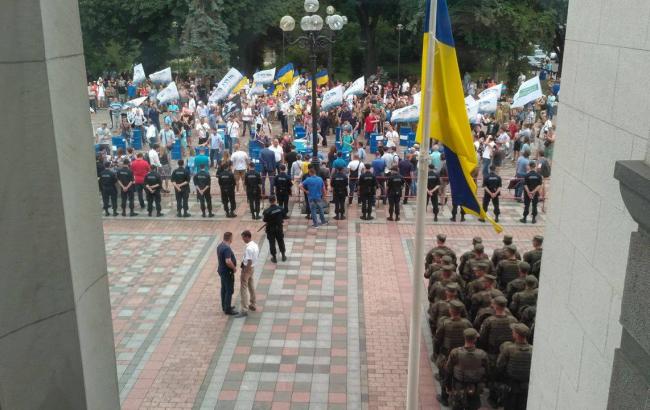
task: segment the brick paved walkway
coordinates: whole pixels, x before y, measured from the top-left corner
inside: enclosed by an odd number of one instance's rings
[[[230,319],[221,314],[215,248],[226,229],[235,233],[234,251],[240,259],[244,248],[237,234],[244,229],[258,230],[262,223],[243,216],[232,220],[223,218],[221,211],[215,220],[163,218],[105,218],[104,225],[110,277],[119,386],[124,409],[404,409],[413,246],[413,205],[405,206],[404,221],[387,223],[382,205],[371,222],[359,221],[356,204],[349,208],[349,219],[316,230],[309,227],[295,203],[287,232],[288,262],[271,264],[263,232],[256,233],[254,240],[261,244],[260,266],[256,269],[258,310],[245,319]],[[469,219],[465,224],[427,222],[427,238],[444,231],[452,248],[467,250],[472,237],[480,234],[489,251],[502,240],[490,227]],[[437,409],[433,370],[428,358],[431,348],[429,331],[423,331],[420,393],[421,409]],[[519,207],[505,205],[504,225],[523,251],[529,248],[529,238],[543,231],[543,223],[534,226],[515,223]]]

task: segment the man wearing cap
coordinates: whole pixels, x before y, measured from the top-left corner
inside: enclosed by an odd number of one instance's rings
[[[525,289],[525,279],[529,274],[530,270],[530,266],[527,262],[521,261],[518,264],[519,271],[517,277],[507,285],[506,289],[505,294],[510,303],[514,294],[521,291]]]
[[[441,250],[452,257],[452,262],[455,266],[457,257],[454,251],[446,245],[446,235],[442,234],[438,234],[436,237],[436,246],[431,249],[428,253],[425,260],[425,266],[430,265],[433,259],[433,253],[437,250]]]
[[[496,277],[490,274],[485,274],[483,277],[483,290],[475,293],[472,295],[470,305],[470,320],[475,321],[479,310],[491,306],[492,299],[498,296],[503,296],[502,292],[495,288]],[[477,326],[478,329],[481,326]]]
[[[345,219],[345,201],[348,194],[349,179],[343,171],[344,167],[340,166],[336,167],[336,171],[332,177],[330,182],[333,193],[333,198],[335,206],[335,215],[334,219],[339,220]]]
[[[488,267],[488,272],[492,273],[493,271],[489,257],[484,251],[484,246],[481,242],[474,245],[474,251],[469,255],[467,260],[461,272],[461,274],[466,281],[470,281],[474,279],[473,276],[473,266],[478,263],[485,263]]]
[[[494,207],[495,222],[499,222],[500,209],[499,208],[499,199],[501,191],[502,183],[501,177],[496,172],[496,166],[492,164],[489,168],[490,171],[488,175],[483,178],[483,186],[484,194],[482,204],[484,211],[485,209],[486,214],[491,201]],[[481,217],[478,221],[485,222]]]
[[[482,238],[480,237],[474,237],[472,240],[472,250],[467,251],[462,254],[459,261],[459,265],[458,267],[460,272],[462,273],[464,269],[466,263],[469,258],[474,256],[474,248],[476,244],[481,243],[482,243]]]
[[[465,295],[470,302],[474,294],[485,290],[485,282],[484,277],[487,273],[487,263],[481,262],[473,265],[473,274],[475,279],[467,283]]]
[[[511,244],[506,246],[504,254],[505,258],[500,261],[496,268],[497,283],[500,290],[505,291],[509,283],[517,277],[519,270],[519,262],[514,255],[517,251],[516,246]]]
[[[286,253],[283,230],[284,210],[277,204],[275,196],[272,195],[269,197],[270,207],[264,210],[263,215],[263,220],[265,223],[265,230],[267,238],[269,242],[269,246],[272,257],[271,259],[273,263],[277,263],[276,252],[276,241],[282,256],[282,261],[286,261]]]
[[[250,162],[249,168],[244,177],[244,184],[246,189],[247,201],[248,201],[252,219],[260,219],[260,204],[262,192],[262,185],[263,183],[261,175],[255,170],[255,164]]]
[[[532,218],[531,223],[536,224],[537,206],[543,185],[543,176],[536,171],[536,161],[530,161],[528,165],[529,171],[524,177],[524,207],[523,216],[519,221],[526,224],[531,202],[532,204],[532,213],[531,211]]]
[[[532,239],[533,250],[526,252],[523,256],[523,260],[530,264],[532,274],[539,278],[539,276],[541,265],[542,254],[543,236],[537,235]]]
[[[436,366],[438,367],[442,386],[442,393],[439,397],[439,402],[444,405],[448,405],[448,388],[445,367],[449,353],[454,349],[464,345],[464,330],[472,327],[471,323],[466,319],[461,317],[461,312],[464,307],[463,303],[457,300],[452,300],[449,304],[449,317],[442,319],[437,328],[434,340],[434,354]]]
[[[496,248],[493,253],[491,260],[493,266],[497,266],[500,260],[504,258],[504,251],[506,246],[513,244],[513,235],[504,235],[503,240],[503,248]],[[521,256],[517,250],[515,255],[516,259],[521,260]]]
[[[449,312],[450,302],[453,300],[459,300],[458,297],[460,290],[459,285],[455,282],[451,282],[445,285],[445,298],[443,301],[442,299],[430,304],[428,312],[429,314],[429,322],[432,333],[432,336],[435,336],[437,326],[443,317],[449,317]],[[467,311],[465,305],[463,305],[460,316],[467,319]]]
[[[507,299],[503,296],[496,296],[492,302],[492,306],[494,313],[483,322],[480,328],[480,336],[478,345],[488,353],[490,367],[489,378],[493,384],[497,379],[495,369],[495,365],[501,344],[513,340],[512,331],[510,325],[517,322],[516,318],[509,316],[506,312]],[[490,398],[496,402],[496,391],[490,385]]]
[[[446,374],[448,379],[446,385],[450,387],[451,391],[449,401],[453,409],[472,410],[478,410],[481,406],[481,399],[482,387],[486,379],[488,371],[488,357],[485,351],[476,347],[476,342],[479,335],[475,329],[470,328],[464,330],[463,334],[464,338],[464,346],[453,349],[450,353],[446,366]]]
[[[430,163],[427,178],[427,201],[426,206],[428,207],[429,202],[431,202],[434,216],[434,222],[438,222],[439,206],[439,194],[441,186],[440,176],[436,171],[434,165]]]
[[[527,405],[528,387],[533,350],[533,346],[528,343],[527,339],[529,332],[529,328],[522,323],[512,324],[512,334],[513,342],[507,342],[502,345],[497,359],[496,366],[497,371],[509,387],[510,391],[505,397],[503,405],[505,410],[525,410]]]
[[[445,286],[449,283],[455,282],[459,285],[459,289],[463,289],[465,284],[460,276],[455,271],[455,266],[450,264],[442,265],[442,269],[432,274],[430,281],[433,283],[429,290],[429,301],[432,303],[445,298]],[[462,299],[462,291],[458,296]]]
[[[371,220],[375,218],[372,215],[372,209],[375,198],[377,184],[377,180],[370,170],[370,164],[365,164],[365,171],[359,178],[359,196],[361,200],[362,213],[361,220]]]
[[[432,263],[425,268],[424,277],[429,280],[428,287],[429,291],[434,284],[436,279],[431,278],[438,272],[442,270],[442,266],[452,264],[450,256],[445,254],[443,250],[438,249],[434,253],[434,259]]]
[[[525,279],[525,289],[514,294],[510,306],[511,312],[517,317],[521,319],[522,314],[526,308],[536,306],[538,295],[538,281],[536,277],[532,275],[528,275]]]
[[[387,178],[386,185],[387,183],[387,192],[389,207],[389,215],[386,220],[393,221],[393,214],[395,214],[395,221],[400,221],[400,200],[402,195],[402,191],[405,182],[404,177],[400,174],[397,166],[392,166],[390,175]],[[406,204],[406,197],[404,202]]]

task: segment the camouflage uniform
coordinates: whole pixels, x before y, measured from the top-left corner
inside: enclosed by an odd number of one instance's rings
[[[529,264],[531,268],[531,274],[535,275],[539,280],[539,275],[541,266],[542,252],[543,236],[538,235],[533,238],[533,246],[536,248],[523,254],[523,260]]]
[[[481,405],[480,396],[486,379],[488,367],[488,361],[486,352],[470,344],[468,347],[467,343],[468,339],[475,341],[478,334],[475,329],[465,329],[464,334],[467,345],[460,347],[456,348],[451,351],[446,365],[447,385],[451,388],[450,401],[451,409],[466,410],[478,410]]]
[[[537,280],[535,276],[530,275],[526,277],[526,288],[522,291],[515,293],[513,297],[512,301],[510,305],[510,310],[520,319],[525,308],[533,306],[536,306],[538,297]]]
[[[501,347],[499,356],[496,364],[497,370],[509,388],[509,392],[505,397],[504,404],[504,410],[525,410],[527,402],[528,389],[530,369],[533,350],[533,346],[525,342],[521,343],[515,342],[506,342]],[[529,328],[523,324],[517,324],[513,326],[513,330],[524,338],[528,336]]]
[[[498,286],[500,290],[504,291],[507,289],[507,285],[518,276],[519,270],[519,261],[515,258],[516,248],[514,245],[508,245],[506,248],[506,259],[501,260],[497,266],[496,270],[496,274]]]

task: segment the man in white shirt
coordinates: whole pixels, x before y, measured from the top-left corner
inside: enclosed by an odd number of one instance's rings
[[[390,148],[398,146],[399,142],[399,134],[394,129],[392,125],[387,121],[386,123],[385,121],[385,131],[386,129],[385,138],[386,142],[385,140],[386,147]]]
[[[242,259],[240,279],[240,298],[241,306],[240,313],[235,317],[246,317],[248,314],[248,310],[256,311],[256,299],[254,281],[254,269],[258,261],[259,253],[259,247],[252,239],[252,233],[248,230],[244,230],[241,235],[242,239],[246,245],[244,255]]]
[[[283,149],[282,148],[279,144],[277,139],[275,137],[272,141],[272,145],[268,148],[274,152],[275,156],[276,167],[276,171],[279,171],[279,167],[281,164],[283,159],[284,153]]]
[[[175,138],[174,133],[171,129],[169,124],[164,124],[164,128],[160,131],[159,135],[160,139],[160,143],[169,149],[170,149],[174,142],[175,142]]]
[[[387,151],[386,151],[382,157],[382,158],[386,164],[385,173],[390,173],[391,168],[398,165],[399,159],[398,155],[396,153],[396,148],[394,147]]]
[[[249,160],[248,154],[245,151],[241,150],[239,144],[235,144],[234,147],[234,151],[231,156],[231,160],[233,165],[234,173],[235,177],[236,191],[239,192],[240,186],[240,181],[243,185],[244,178],[247,168]]]
[[[155,126],[152,122],[149,122],[149,123],[146,128],[145,135],[148,142],[150,146],[153,146],[157,141],[156,142],[158,132]]]
[[[158,152],[159,147],[158,144],[153,144],[148,152],[149,162],[152,167],[154,166],[160,169],[162,165],[161,165],[159,157]]]
[[[408,94],[408,93],[410,89],[410,84],[406,78],[405,78],[401,86],[401,94],[405,95]]]
[[[242,134],[246,132],[247,127],[250,135],[251,129],[251,124],[253,120],[253,113],[252,109],[249,105],[248,103],[244,102],[242,105],[242,119],[243,123]]]
[[[227,121],[227,136],[230,138],[231,144],[238,144],[240,133],[240,126],[238,120],[232,116],[231,115],[231,119]]]
[[[112,135],[110,130],[107,126],[107,123],[102,123],[102,125],[96,129],[96,144],[101,145],[104,150],[109,154],[111,149],[112,141]]]

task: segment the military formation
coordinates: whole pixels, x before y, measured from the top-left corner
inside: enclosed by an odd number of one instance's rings
[[[429,323],[433,339],[433,354],[431,358],[439,370],[437,377],[441,386],[440,403],[455,410],[475,410],[481,408],[481,398],[484,391],[488,392],[487,401],[494,408],[503,407],[507,410],[524,410],[526,406],[530,368],[532,356],[539,274],[541,265],[543,237],[535,236],[532,240],[533,249],[520,255],[511,235],[504,235],[503,246],[495,250],[491,256],[487,255],[481,237],[473,237],[471,249],[459,256],[446,245],[446,236],[441,234],[436,237],[436,245],[426,255],[424,277],[428,279]]]

